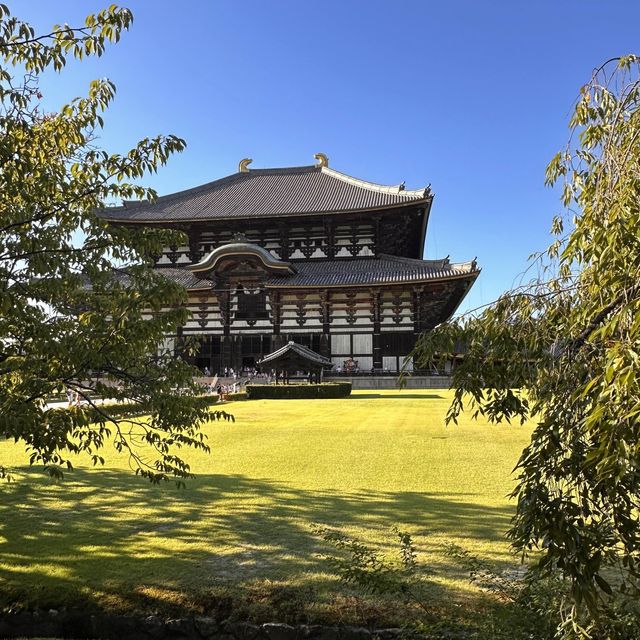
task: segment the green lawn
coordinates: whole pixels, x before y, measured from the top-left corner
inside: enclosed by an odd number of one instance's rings
[[[506,496],[514,486],[510,472],[529,437],[529,427],[489,424],[462,419],[458,426],[444,427],[444,416],[451,396],[445,391],[355,392],[350,399],[252,401],[229,404],[236,423],[212,423],[206,427],[213,454],[190,452],[186,455],[198,477],[181,490],[169,485],[156,488],[131,474],[126,459],[109,450],[105,468],[94,469],[81,460],[62,482],[53,483],[36,468],[29,468],[25,452],[11,442],[0,442],[0,463],[16,469],[14,484],[0,484],[0,606],[18,601],[46,607],[85,600],[100,607],[169,610],[172,606],[200,610],[230,602],[254,617],[299,615],[286,607],[297,607],[318,620],[332,616],[348,621],[365,615],[357,593],[336,583],[321,555],[329,549],[310,531],[313,523],[333,525],[378,547],[389,549],[394,525],[411,532],[425,562],[434,570],[428,576],[434,599],[443,603],[471,601],[477,597],[460,572],[442,552],[446,541],[457,542],[482,557],[499,562],[510,562],[504,537],[513,508]]]

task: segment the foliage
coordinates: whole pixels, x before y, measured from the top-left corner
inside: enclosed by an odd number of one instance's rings
[[[251,384],[246,386],[247,395],[249,399],[299,399],[328,398],[343,398],[349,396],[351,392],[351,382],[329,382],[331,383],[311,384],[297,384],[267,385]]]
[[[226,394],[225,393],[225,398],[230,401],[243,401],[248,399],[248,395],[246,391],[243,391],[239,392],[233,392]]]
[[[559,570],[552,572],[542,571],[534,567],[520,575],[514,571],[500,572],[490,563],[456,544],[448,544],[447,554],[469,572],[470,581],[481,588],[497,595],[501,600],[514,606],[521,618],[528,618],[528,625],[537,630],[541,637],[548,638],[557,637],[558,625],[558,612],[562,609],[562,604],[570,595],[570,586]],[[636,640],[640,635],[640,603],[633,597],[623,596],[615,599],[601,614],[596,621],[592,621],[589,630],[590,636],[595,639],[615,638],[621,640]],[[575,622],[582,623],[586,620],[568,621],[571,628]],[[562,630],[572,632],[570,627]]]
[[[542,637],[551,638],[556,634],[559,605],[568,596],[568,584],[559,573],[544,576],[538,571],[522,565],[505,570],[498,570],[495,565],[457,544],[448,543],[446,554],[468,572],[470,582],[480,588],[495,595],[501,601],[513,605],[517,610],[519,616],[529,618],[528,624],[536,628]]]
[[[416,352],[422,366],[454,353],[456,343],[465,345],[464,360],[452,375],[456,393],[447,418],[455,422],[464,404],[493,421],[535,418],[538,425],[518,464],[517,511],[510,534],[516,548],[526,554],[535,549],[541,570],[552,576],[557,570],[570,581],[571,597],[563,610],[565,635],[588,636],[621,597],[638,597],[640,584],[640,419],[640,249],[640,58],[630,56],[605,63],[581,90],[570,124],[572,134],[566,149],[553,158],[547,170],[548,184],[562,183],[562,202],[567,212],[553,218],[551,247],[532,262],[540,271],[533,281],[503,295],[497,302],[477,314],[452,321],[420,339]]]
[[[474,624],[465,624],[460,620],[455,621],[443,619],[434,610],[426,584],[420,577],[438,572],[421,565],[411,535],[394,527],[397,560],[389,559],[362,542],[329,527],[314,525],[314,533],[343,554],[339,557],[327,556],[327,560],[342,581],[359,587],[368,593],[400,596],[405,602],[416,604],[414,618],[406,620],[408,634],[427,639],[486,637],[489,630],[492,640],[499,638],[537,640],[550,640],[554,636],[557,607],[552,606],[555,600],[564,597],[563,582],[542,579],[534,572],[530,571],[524,577],[496,570],[495,566],[456,544],[447,543],[447,556],[469,572],[469,581],[484,590],[493,593],[502,604],[502,619],[490,610]]]
[[[12,16],[6,6],[0,5],[0,292],[0,434],[27,444],[33,463],[42,463],[52,476],[71,466],[71,455],[83,451],[98,460],[97,452],[112,438],[115,448],[128,452],[136,472],[154,481],[189,475],[189,467],[174,451],[184,446],[208,449],[199,427],[209,411],[196,403],[191,369],[163,346],[163,336],[186,321],[185,290],[153,272],[151,256],[182,239],[181,233],[153,230],[137,231],[107,226],[95,212],[113,199],[153,198],[156,194],[135,182],[165,163],[171,154],[182,150],[186,143],[174,135],[143,139],[125,154],[110,154],[95,146],[96,133],[103,125],[102,114],[115,96],[115,86],[107,79],[91,82],[87,96],[75,99],[55,113],[44,111],[38,80],[45,71],[62,71],[69,57],[100,56],[109,42],[116,42],[133,21],[131,11],[114,6],[89,17],[79,28],[56,25],[49,33],[39,34],[28,24]],[[123,430],[116,415],[93,401],[96,396],[137,403],[150,415],[148,420],[138,422],[134,433]],[[88,404],[72,411],[53,411],[46,407],[46,399],[69,388],[77,391]],[[143,458],[136,444],[149,445],[155,455]]]
[[[321,525],[313,525],[314,534],[330,544],[338,550],[346,552],[346,557],[326,556],[328,561],[342,581],[360,586],[366,593],[377,594],[389,594],[402,596],[405,601],[417,604],[423,616],[432,621],[436,618],[427,603],[427,597],[421,591],[416,559],[417,555],[410,533],[394,529],[399,557],[396,561],[389,560],[366,544],[337,530]]]

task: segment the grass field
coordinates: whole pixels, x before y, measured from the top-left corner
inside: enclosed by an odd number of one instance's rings
[[[461,572],[444,554],[444,544],[450,540],[491,561],[511,563],[504,537],[513,508],[506,496],[514,486],[510,472],[530,435],[527,426],[492,425],[463,418],[458,426],[444,427],[444,417],[451,395],[442,391],[390,391],[377,393],[357,392],[349,399],[252,401],[229,404],[236,423],[212,423],[206,427],[213,453],[186,452],[196,476],[184,489],[152,486],[131,474],[126,459],[109,450],[105,468],[92,468],[81,459],[61,483],[52,482],[38,469],[28,467],[26,453],[11,442],[0,441],[0,464],[14,468],[15,483],[0,485],[0,605],[58,606],[82,601],[106,608],[167,611],[173,607],[202,611],[211,606],[236,606],[255,619],[275,615],[362,622],[363,603],[332,576],[321,554],[331,551],[310,529],[313,522],[334,526],[381,549],[389,550],[394,524],[412,533],[423,560],[433,571],[427,576],[434,600],[449,604],[476,598]]]

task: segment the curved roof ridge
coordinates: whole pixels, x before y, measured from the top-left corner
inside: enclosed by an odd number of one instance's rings
[[[267,174],[292,173],[306,173],[319,172],[321,168],[316,165],[303,165],[299,166],[279,167],[249,168],[249,170],[241,175],[261,174],[263,175]]]
[[[448,266],[453,270],[468,272],[478,272],[478,273],[482,270],[478,268],[477,263],[477,259],[473,258],[475,259],[469,261],[458,263],[452,263]]]
[[[480,271],[477,266],[477,259],[461,262],[453,263],[449,261],[449,256],[439,259],[420,259],[381,253],[379,258],[395,262],[417,266],[427,266],[441,269],[445,267],[453,271],[468,272]]]
[[[116,222],[164,223],[195,222],[219,219],[234,219],[264,217],[285,217],[315,214],[335,214],[359,211],[371,211],[425,204],[423,212],[425,222],[432,195],[429,187],[421,190],[404,190],[403,185],[386,186],[362,180],[323,166],[307,165],[308,166],[255,169],[240,171],[195,187],[158,196],[153,200],[126,201],[120,206],[103,208],[97,212],[100,217]]]
[[[380,253],[379,256],[382,259],[389,260],[400,263],[412,265],[425,265],[437,267],[443,265],[450,266],[449,256],[437,259],[431,259],[413,258],[402,256],[398,256],[390,254]]]
[[[323,172],[333,177],[353,185],[379,192],[402,196],[409,198],[420,198],[425,197],[429,194],[430,190],[429,186],[420,189],[408,190],[404,190],[403,183],[398,185],[383,185],[360,179],[349,175],[326,166],[318,168]]]
[[[233,242],[221,245],[211,251],[197,263],[188,265],[186,268],[193,273],[205,271],[209,271],[214,268],[219,260],[226,257],[251,255],[260,259],[265,267],[272,270],[281,270],[290,275],[297,272],[296,268],[290,263],[276,258],[271,252],[259,245],[245,241],[235,241]]]

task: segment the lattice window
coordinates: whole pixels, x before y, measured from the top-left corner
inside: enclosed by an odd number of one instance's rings
[[[254,321],[262,319],[268,319],[268,312],[266,304],[266,295],[264,290],[249,291],[244,289],[240,284],[237,291],[237,309],[236,318],[249,321]]]

